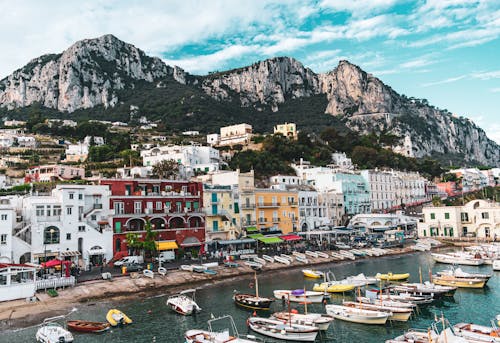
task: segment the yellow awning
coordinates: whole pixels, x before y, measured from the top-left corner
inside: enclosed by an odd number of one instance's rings
[[[178,249],[178,245],[177,245],[176,241],[158,241],[160,242],[156,242],[156,244],[157,250],[161,251],[166,250],[171,250]]]

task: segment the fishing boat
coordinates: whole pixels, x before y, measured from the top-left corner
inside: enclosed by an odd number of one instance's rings
[[[174,311],[182,315],[190,315],[197,312],[201,311],[201,308],[197,304],[195,300],[195,295],[196,289],[189,289],[183,291],[178,294],[174,295],[168,297],[166,304]]]
[[[120,326],[132,324],[132,320],[121,311],[117,309],[112,309],[107,312],[106,319],[110,325],[114,327],[120,325]]]
[[[74,339],[72,334],[64,328],[56,321],[61,320],[65,318],[64,316],[58,316],[56,317],[46,318],[43,322],[41,326],[37,331],[35,335],[37,342],[48,343],[68,343],[73,342]]]
[[[214,318],[208,321],[208,330],[201,330],[195,329],[186,331],[184,336],[186,343],[218,343],[222,342],[229,343],[257,343],[262,341],[254,336],[248,335],[244,338],[240,337],[234,321],[232,317],[228,315],[217,318]],[[229,320],[230,326],[222,331],[214,331],[211,324],[224,320]]]
[[[295,311],[291,312],[277,312],[273,313],[272,318],[286,322],[292,322],[292,324],[295,324],[318,327],[320,331],[325,331],[329,329],[330,323],[335,319],[331,316],[326,315],[319,313],[311,313],[301,314]]]
[[[89,333],[97,333],[105,331],[109,329],[110,328],[110,324],[105,322],[96,322],[80,320],[71,320],[67,321],[67,326],[69,330],[80,332]]]
[[[305,277],[313,278],[317,279],[322,278],[324,277],[324,273],[320,271],[316,270],[308,269],[303,269],[302,272]]]
[[[469,265],[476,266],[484,264],[484,260],[481,258],[476,256],[472,256],[467,254],[444,254],[432,253],[431,255],[436,262],[447,264]]]
[[[275,261],[274,257],[267,255],[262,255],[262,259],[263,259],[267,262],[274,263]]]
[[[391,314],[392,313],[378,311],[368,310],[355,308],[347,306],[339,305],[326,305],[325,307],[327,313],[337,319],[357,323],[377,325],[376,324],[382,325],[385,324]]]
[[[304,342],[314,342],[319,331],[319,327],[294,324],[291,322],[285,323],[279,320],[266,318],[255,317],[251,317],[247,320],[247,324],[250,328],[250,329],[263,335],[283,340],[299,341]]]
[[[475,279],[481,279],[485,280],[485,284],[492,276],[492,274],[473,273],[469,273],[464,271],[459,267],[455,269],[452,265],[451,268],[447,270],[436,272],[437,276],[452,276],[456,278]]]
[[[357,284],[361,283],[361,286],[367,285],[376,284],[378,281],[376,277],[368,277],[366,276],[362,273],[359,274],[354,276],[350,276],[345,279],[348,283]]]
[[[289,301],[294,302],[320,303],[322,303],[324,296],[324,292],[312,291],[305,291],[302,289],[298,289],[296,290],[274,290],[273,294],[275,298],[280,299],[289,299]]]
[[[490,327],[469,323],[459,323],[453,326],[453,327],[457,335],[469,340],[475,340],[483,342],[491,342],[500,343],[500,329],[495,326]]]
[[[257,262],[251,261],[245,261],[244,264],[255,270],[261,270],[263,266],[263,265]]]
[[[433,276],[433,283],[437,285],[448,286],[463,288],[484,288],[486,282],[484,279],[472,278],[461,278],[450,275],[444,275],[440,276]]]
[[[318,258],[318,254],[316,252],[310,251],[305,251],[305,253],[306,255],[314,258]]]
[[[393,321],[399,321],[404,322],[408,321],[413,312],[412,308],[398,307],[394,307],[384,306],[381,301],[379,304],[375,303],[366,303],[358,302],[344,301],[343,304],[344,306],[362,309],[378,311],[390,313],[388,320]]]
[[[427,281],[423,283],[403,283],[394,287],[395,292],[402,292],[420,296],[425,295],[429,295],[434,298],[447,297],[453,297],[457,287],[437,285]]]
[[[288,259],[281,256],[275,256],[274,258],[276,262],[278,262],[282,264],[289,265],[291,264],[291,261]]]
[[[377,273],[375,277],[377,280],[390,281],[395,281],[397,282],[406,280],[410,277],[410,273],[406,273],[394,274],[390,272],[386,274]]]
[[[271,298],[263,297],[259,296],[259,289],[257,277],[255,272],[254,277],[254,285],[251,284],[251,287],[255,286],[255,294],[247,294],[243,293],[235,292],[233,296],[233,299],[236,305],[249,309],[258,310],[269,310],[272,302],[275,300]]]

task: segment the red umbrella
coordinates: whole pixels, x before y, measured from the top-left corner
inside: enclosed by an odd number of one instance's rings
[[[52,259],[54,260],[50,260],[41,264],[43,268],[48,268],[57,266],[62,264],[62,261],[57,259]]]

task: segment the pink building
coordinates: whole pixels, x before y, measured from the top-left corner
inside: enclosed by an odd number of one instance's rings
[[[40,166],[31,167],[25,171],[25,183],[36,182],[47,182],[60,180],[83,179],[85,176],[85,172],[84,168],[82,168],[66,165],[44,165]]]

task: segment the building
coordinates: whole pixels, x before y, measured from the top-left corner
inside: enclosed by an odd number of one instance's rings
[[[327,202],[325,198],[320,196],[320,193],[313,189],[307,190],[298,189],[298,196],[300,225],[300,231],[309,231],[318,229],[323,226],[332,224],[328,215],[327,208]]]
[[[5,120],[3,124],[6,127],[24,127],[26,125],[26,121],[12,120]]]
[[[117,168],[117,178],[123,179],[140,178],[148,178],[152,176],[153,174],[153,167],[151,166],[139,166],[129,167],[125,166],[122,168]]]
[[[449,170],[449,174],[455,174],[459,180],[461,189],[465,193],[480,190],[488,186],[490,181],[487,175],[485,175],[480,171],[476,168],[463,168],[461,169]]]
[[[111,193],[109,203],[112,213],[110,220],[113,230],[113,256],[118,257],[129,254],[126,237],[127,233],[135,233],[144,238],[145,232],[146,221],[150,221],[153,230],[158,233],[157,241],[176,241],[175,248],[180,247],[186,250],[194,250],[203,251],[205,240],[205,214],[203,208],[203,187],[201,183],[197,182],[151,179],[105,179],[100,181],[100,185],[109,185]]]
[[[36,269],[34,266],[25,264],[18,264],[0,263],[0,302],[21,299],[29,299],[35,295],[36,289]]]
[[[354,169],[354,165],[352,164],[352,160],[346,156],[347,155],[343,152],[339,153],[339,152],[335,153],[332,153],[331,160],[332,158],[332,165],[337,168],[344,169],[352,170]]]
[[[15,141],[13,136],[9,134],[1,134],[0,137],[0,148],[9,148],[14,144],[14,140]]]
[[[394,177],[395,201],[395,208],[410,206],[420,205],[430,199],[426,195],[426,187],[427,180],[421,176],[420,176],[418,172],[407,172],[392,170],[390,172]]]
[[[442,182],[436,183],[436,187],[437,187],[439,193],[443,193],[450,197],[456,196],[461,194],[461,191],[458,186],[456,182],[452,181],[447,181],[449,182]]]
[[[222,146],[228,146],[240,144],[244,145],[250,143],[252,136],[252,126],[248,124],[236,124],[238,125],[233,125],[220,128],[220,134],[219,141],[217,145]]]
[[[370,189],[370,199],[372,212],[382,212],[391,209],[397,205],[396,198],[396,180],[391,172],[375,169],[369,170],[362,170],[361,174]]]
[[[296,188],[303,183],[301,183],[301,178],[297,176],[285,175],[277,175],[270,177],[269,181],[271,185],[283,185],[287,187],[294,187]]]
[[[226,240],[235,239],[241,234],[239,207],[237,190],[230,186],[214,185],[204,184],[203,201],[203,205],[206,215],[206,220],[205,224],[207,241],[211,241],[215,239],[219,239]]]
[[[404,138],[402,145],[393,146],[392,149],[395,152],[407,157],[415,157],[413,144],[411,138],[411,137],[408,133]]]
[[[372,213],[374,214],[359,214],[354,216],[350,221],[348,225],[348,228],[364,230],[368,233],[374,233],[397,229],[407,231],[414,231],[417,226],[418,219],[413,217],[406,216],[401,213],[391,214],[393,213],[378,214]]]
[[[30,148],[35,148],[37,144],[35,137],[31,136],[17,136],[16,138],[15,136],[15,141],[19,147]]]
[[[65,157],[66,155],[65,161],[68,162],[83,162],[87,159],[89,151],[89,145],[81,142],[79,142],[75,144],[69,144],[66,149],[65,152]]]
[[[473,200],[462,206],[427,206],[423,208],[423,222],[418,222],[418,233],[419,237],[451,237],[455,238],[466,237],[474,237],[491,239],[500,237],[500,203],[481,200]]]
[[[155,147],[151,149],[141,151],[141,158],[142,156],[144,166],[152,166],[164,160],[172,160],[178,163],[180,167],[179,170],[181,177],[186,178],[193,176],[199,173],[205,173],[219,170],[220,160],[219,151],[211,147],[192,144],[187,146],[171,145]]]
[[[329,190],[323,190],[319,192],[318,201],[324,203],[326,211],[326,216],[328,219],[328,225],[339,226],[343,225],[345,212],[344,205],[344,197],[342,192],[335,189]]]
[[[16,224],[16,220],[17,216],[16,212],[18,197],[1,197],[0,200],[0,263],[10,263],[13,261],[13,257],[12,236],[14,228]]]
[[[105,143],[105,141],[103,137],[99,136],[86,136],[83,142],[88,146],[94,145],[97,146],[104,145]]]
[[[218,145],[220,140],[220,135],[216,133],[214,134],[208,134],[207,137],[207,144],[209,144],[211,146]]]
[[[284,234],[298,230],[299,221],[298,200],[298,191],[279,190],[271,189],[255,189],[255,211],[257,218],[257,228],[262,231],[265,231],[275,229],[280,229]]]
[[[296,128],[296,124],[294,123],[286,123],[284,124],[279,124],[275,126],[274,127],[274,134],[280,134],[290,139],[297,140],[298,138],[298,132]]]
[[[60,119],[48,119],[47,122],[48,126],[51,127],[55,125],[70,127],[75,127],[79,124],[76,121],[65,119],[64,120]]]
[[[25,171],[25,183],[38,182],[49,182],[61,180],[82,179],[85,177],[85,169],[68,165],[43,165],[41,166],[31,167]]]

